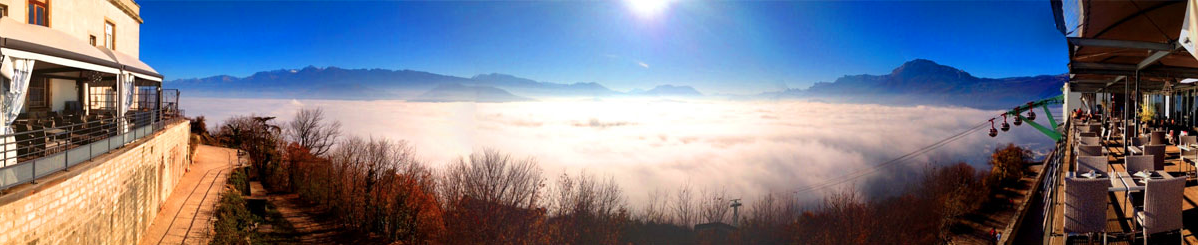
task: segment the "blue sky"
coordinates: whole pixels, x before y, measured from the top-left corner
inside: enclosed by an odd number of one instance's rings
[[[1055,29],[1048,1],[973,1],[963,2],[909,1],[895,2],[859,1],[837,2],[809,1],[673,1],[658,11],[640,11],[627,1],[423,1],[413,2],[339,1],[161,1],[139,0],[144,23],[141,27],[141,58],[171,79],[221,75],[246,76],[258,71],[300,68],[311,65],[350,68],[410,69],[466,77],[484,73],[505,73],[540,81],[564,83],[597,82],[616,90],[647,89],[659,84],[690,85],[705,93],[752,93],[802,87],[850,74],[885,74],[907,60],[923,58],[962,69],[979,77],[1003,77],[1066,73],[1066,41]]]

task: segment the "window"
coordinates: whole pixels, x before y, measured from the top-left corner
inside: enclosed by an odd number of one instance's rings
[[[7,17],[8,15],[8,8],[6,5],[2,4],[0,4],[0,17]]]
[[[97,39],[95,35],[89,35],[89,44],[93,46],[97,46]]]
[[[47,98],[48,100],[47,91],[47,78],[41,77],[33,77],[30,82],[28,90],[27,99],[28,106],[31,108],[43,108],[48,107]]]
[[[44,26],[49,27],[49,15],[48,0],[28,0],[28,23],[31,24]]]
[[[104,41],[105,47],[110,49],[115,50],[115,24],[109,21],[105,21],[104,30]]]
[[[116,95],[114,87],[89,87],[89,96],[88,101],[90,110],[116,110]]]

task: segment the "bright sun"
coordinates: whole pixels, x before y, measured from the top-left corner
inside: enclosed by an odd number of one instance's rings
[[[633,13],[642,18],[653,18],[659,15],[666,10],[673,1],[674,0],[624,0]]]

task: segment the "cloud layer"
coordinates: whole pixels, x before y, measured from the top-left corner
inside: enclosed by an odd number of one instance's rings
[[[364,136],[408,140],[414,144],[419,155],[432,166],[440,166],[483,147],[496,148],[519,157],[534,156],[552,179],[563,171],[576,172],[580,170],[614,177],[626,192],[632,204],[637,205],[655,190],[671,190],[687,182],[702,188],[726,188],[732,196],[752,198],[767,192],[784,193],[831,181],[919,149],[972,127],[1000,112],[963,108],[833,104],[793,101],[759,102],[646,100],[569,100],[509,103],[415,103],[399,101],[362,101],[184,98],[183,105],[190,116],[205,115],[211,126],[233,115],[255,114],[277,116],[281,122],[288,121],[300,107],[322,107],[330,117],[340,119],[344,132]],[[992,139],[982,129],[934,151],[847,184],[876,195],[895,190],[892,182],[910,178],[927,164],[943,164],[964,161],[980,168],[986,168],[985,160],[996,146],[1010,142],[1043,150],[1051,147],[1051,142],[1030,127],[1023,125]],[[801,198],[816,199],[823,190],[802,194]]]

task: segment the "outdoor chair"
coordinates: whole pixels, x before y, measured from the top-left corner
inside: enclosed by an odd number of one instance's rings
[[[1121,127],[1112,127],[1112,130],[1108,131],[1108,135],[1107,133],[1105,140],[1110,140],[1113,138],[1121,138],[1123,134],[1121,133],[1123,132]]]
[[[1166,145],[1158,144],[1145,145],[1143,155],[1152,155],[1154,158],[1153,162],[1154,170],[1164,170],[1165,146]]]
[[[1149,140],[1148,141],[1148,137],[1143,136],[1139,137],[1132,138],[1133,140],[1132,145],[1135,146],[1143,146],[1147,144]]]
[[[1106,243],[1105,229],[1106,221],[1107,195],[1107,187],[1109,184],[1109,180],[1105,178],[1096,178],[1092,179],[1082,178],[1065,178],[1065,191],[1064,230],[1068,235],[1079,234],[1085,234],[1091,238],[1094,233],[1102,233],[1104,244]]]
[[[1126,168],[1126,172],[1131,173],[1140,172],[1141,170],[1154,171],[1154,156],[1150,155],[1132,155],[1125,158]]]
[[[1192,166],[1196,163],[1196,159],[1198,159],[1198,136],[1179,136],[1179,143],[1180,157],[1181,159],[1180,164],[1183,164],[1185,167],[1183,171],[1186,173],[1187,177],[1194,173]],[[1180,145],[1190,149],[1181,149]]]
[[[70,115],[67,122],[69,125],[68,129],[69,131],[69,136],[72,144],[76,144],[83,145],[90,143],[89,139],[85,133],[86,126],[81,115]]]
[[[1104,174],[1107,172],[1108,160],[1106,156],[1077,156],[1077,162],[1076,173],[1083,173],[1091,171]]]
[[[1150,140],[1149,144],[1152,145],[1162,145],[1167,144],[1166,140],[1166,133],[1162,131],[1155,131],[1150,133]]]
[[[22,124],[14,124],[15,133],[15,137],[18,156],[22,158],[29,156],[33,153],[32,150],[33,149],[32,145],[35,143],[32,131],[32,125],[22,123]]]
[[[90,141],[94,142],[103,139],[102,122],[98,117],[89,115],[86,120],[85,125],[85,129],[83,132],[87,137]]]
[[[1082,137],[1081,139],[1080,137],[1080,142],[1082,145],[1101,146],[1102,146],[1101,139],[1102,138],[1096,137]]]
[[[1102,123],[1093,123],[1088,126],[1090,128],[1089,131],[1089,132],[1099,134],[1097,133],[1102,133],[1103,128],[1101,124]]]
[[[1136,209],[1134,217],[1144,235],[1144,244],[1148,244],[1147,240],[1151,234],[1172,231],[1178,231],[1179,238],[1183,238],[1180,231],[1183,227],[1182,216],[1182,207],[1185,184],[1185,178],[1180,177],[1165,179],[1149,179],[1146,183],[1143,206]]]
[[[1078,147],[1078,156],[1104,156],[1103,152],[1102,151],[1103,147],[1102,146],[1090,145],[1081,145],[1079,146]]]
[[[44,131],[45,127],[42,124],[34,123],[29,125],[30,127],[27,136],[29,139],[27,143],[29,152],[29,156],[36,158],[45,155],[47,144],[48,142]]]

